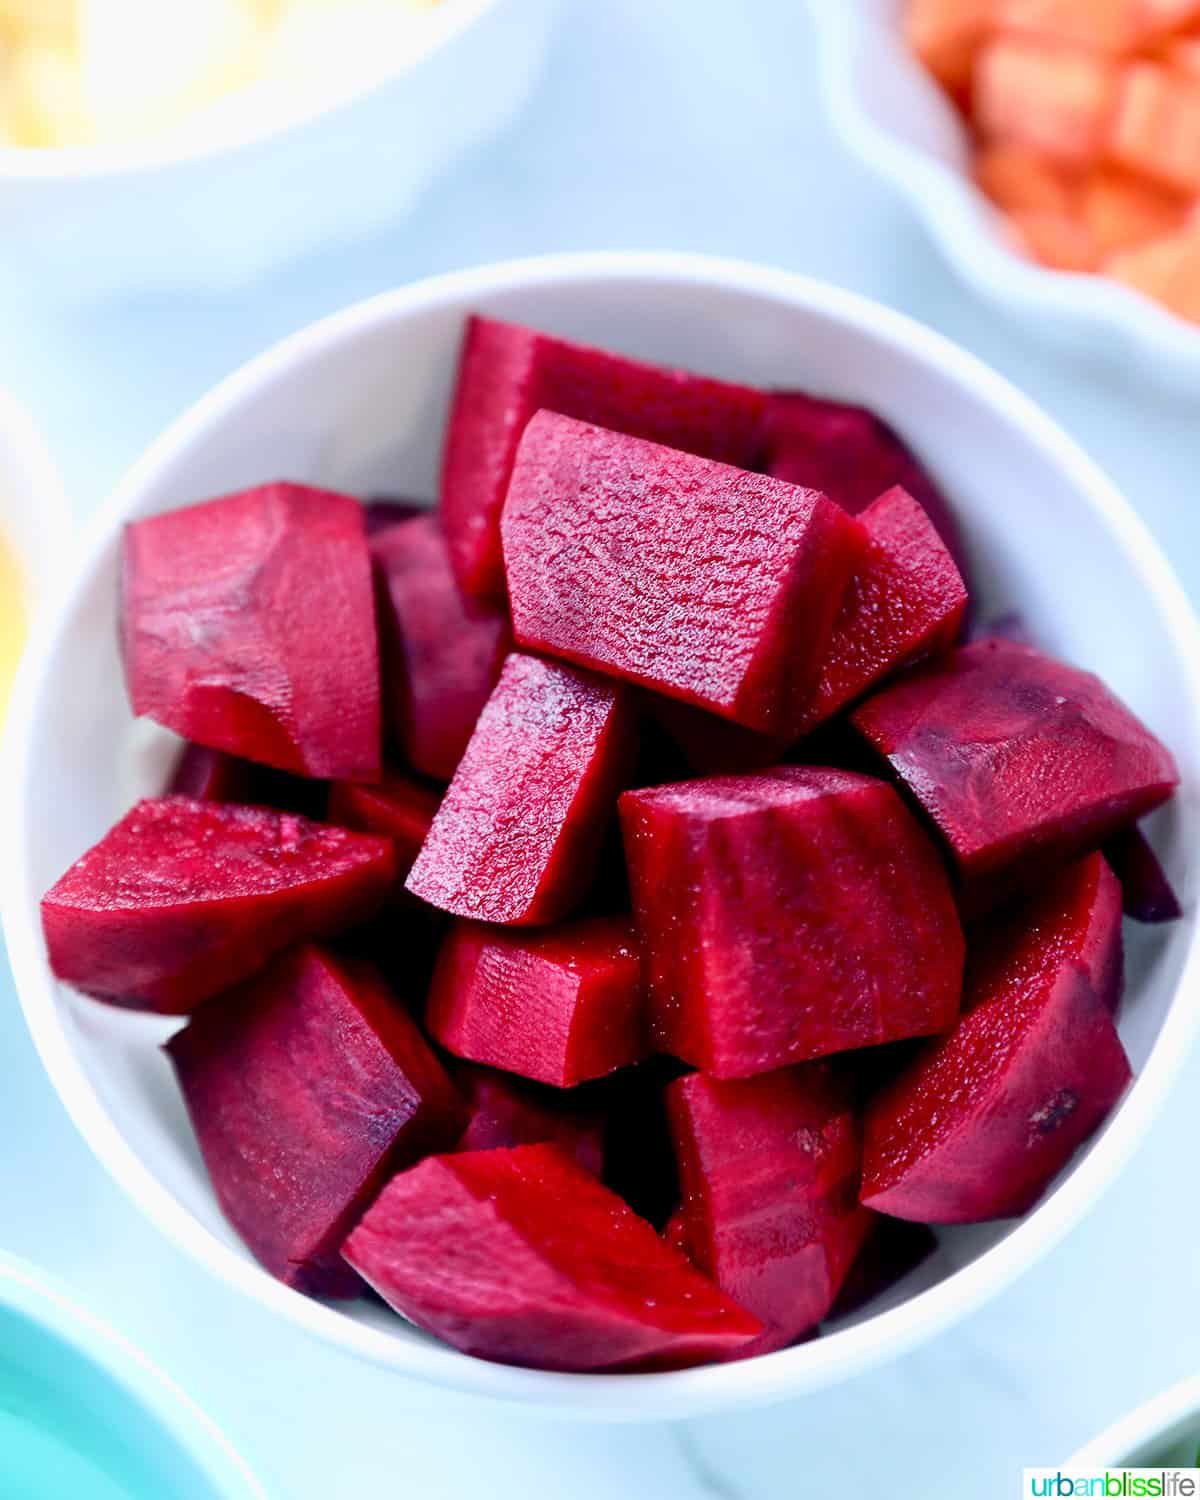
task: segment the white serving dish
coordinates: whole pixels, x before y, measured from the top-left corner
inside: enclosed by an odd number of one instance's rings
[[[1130,1158],[1169,1091],[1197,1026],[1196,906],[1200,841],[1200,635],[1189,602],[1145,528],[1108,480],[1033,403],[973,358],[905,317],[826,284],[742,264],[678,255],[561,256],[436,278],[362,304],[304,330],[244,367],[178,420],[130,472],[95,523],[70,588],[31,652],[15,696],[4,818],[11,851],[0,886],[10,958],[30,1026],[50,1075],[86,1140],[142,1211],[216,1274],[275,1314],[384,1369],[426,1381],[547,1410],[608,1419],[664,1419],[800,1395],[876,1365],[942,1330],[1016,1278],[1074,1226]],[[129,790],[158,791],[149,761],[134,758],[115,630],[118,540],[124,521],[282,474],[361,493],[434,494],[440,434],[465,315],[476,308],[621,350],[729,378],[814,389],[874,406],[913,443],[957,502],[975,553],[981,611],[1019,609],[1049,650],[1100,672],[1174,749],[1184,778],[1179,796],[1157,819],[1154,836],[1188,913],[1172,927],[1131,933],[1130,992],[1121,1031],[1140,1077],[1107,1126],[1025,1221],[946,1232],[939,1256],[876,1307],[817,1341],[751,1361],[677,1373],[630,1376],[575,1376],[514,1369],[467,1358],[425,1337],[374,1302],[332,1308],[283,1287],[258,1267],[219,1214],[167,1064],[157,1047],[169,1024],[97,1005],[58,986],[47,968],[38,915],[39,896],[126,808]]]
[[[820,50],[820,77],[834,127],[850,150],[910,203],[958,275],[1014,327],[1077,360],[1115,367],[1174,392],[1194,392],[1200,382],[1200,330],[1135,291],[1103,277],[1043,269],[1010,249],[998,232],[998,213],[968,177],[969,152],[962,123],[939,89],[906,48],[900,25],[905,0],[807,0]]]

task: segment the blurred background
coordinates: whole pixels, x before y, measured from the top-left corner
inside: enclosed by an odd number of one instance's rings
[[[901,188],[867,168],[831,123],[814,10],[852,0],[563,0],[560,5],[518,2],[475,42],[416,100],[386,108],[383,96],[331,146],[297,115],[293,166],[275,174],[278,201],[265,213],[249,175],[205,165],[203,139],[181,192],[157,192],[153,162],[135,183],[113,163],[88,172],[86,213],[56,197],[62,182],[0,181],[0,378],[31,410],[61,471],[80,527],[148,441],[214,382],[277,338],[355,300],[433,272],[568,249],[680,249],[735,257],[814,274],[901,308],[975,351],[1029,393],[1100,461],[1146,519],[1196,598],[1200,561],[1192,488],[1200,463],[1197,393],[1183,361],[1168,380],[1076,325],[1054,343],[966,283]],[[59,1273],[165,1366],[226,1428],[280,1500],[400,1493],[450,1500],[488,1490],[492,1495],[741,1497],[961,1493],[992,1500],[1017,1493],[1020,1467],[1055,1463],[1128,1408],[1194,1369],[1190,1349],[1174,1335],[1177,1312],[1200,1302],[1189,1099],[1200,1085],[1196,1061],[1137,1161],[1068,1245],[984,1311],[892,1367],[786,1408],[655,1428],[572,1427],[439,1397],[342,1361],[224,1291],[141,1220],[102,1175],[50,1091],[11,997],[0,1010],[0,1047],[9,1061],[0,1112],[6,1130],[38,1148],[0,1151],[4,1247]],[[240,107],[223,115],[220,129],[252,138],[256,122]],[[119,154],[137,134],[118,109],[106,149]],[[121,68],[144,66],[150,50],[133,49],[106,79],[119,98]],[[331,60],[320,87],[351,87],[350,65]],[[128,24],[178,8],[126,3]],[[1151,1241],[1158,1275],[1131,1273]]]

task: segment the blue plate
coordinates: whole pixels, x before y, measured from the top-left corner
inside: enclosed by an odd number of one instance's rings
[[[143,1356],[22,1263],[0,1255],[0,1495],[5,1500],[229,1500],[265,1500],[265,1494],[227,1442],[203,1414]]]

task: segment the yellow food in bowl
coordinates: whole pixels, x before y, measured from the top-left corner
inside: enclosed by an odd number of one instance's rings
[[[14,553],[0,536],[0,722],[3,718],[26,634],[25,583]]]
[[[0,0],[0,145],[33,148],[118,143],[169,132],[221,99],[259,84],[292,90],[321,79],[369,73],[384,58],[402,57],[418,37],[422,17],[445,0]]]

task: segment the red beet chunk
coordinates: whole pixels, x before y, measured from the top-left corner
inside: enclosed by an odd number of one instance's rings
[[[407,882],[409,890],[430,904],[460,916],[512,926],[555,922],[580,902],[590,880],[633,748],[632,714],[621,687],[566,666],[515,653],[508,658]]]
[[[979,641],[919,670],[867,700],[851,716],[856,728],[893,768],[937,826],[976,902],[990,889],[1012,888],[1026,871],[1037,872],[1095,848],[1169,796],[1179,781],[1172,755],[1097,678],[1012,641]]]
[[[371,549],[377,576],[384,664],[384,703],[396,741],[414,769],[447,782],[452,776],[496,680],[512,639],[505,610],[465,599],[454,580],[444,539],[436,517],[428,515],[391,527],[374,538]]]
[[[541,1143],[556,1143],[582,1167],[599,1178],[604,1168],[604,1122],[599,1116],[544,1102],[541,1096],[504,1074],[485,1068],[465,1066],[458,1069],[454,1079],[468,1106],[471,1119],[457,1146],[459,1150],[474,1151]]]
[[[816,1326],[827,1314],[872,1227],[874,1216],[858,1203],[862,1156],[861,1131],[847,1091],[821,1063],[742,1080],[721,1081],[696,1072],[671,1084],[667,1092],[668,1110],[679,1166],[688,1253],[719,1287],[762,1321],[768,1331],[754,1347],[758,1354],[785,1347]]]
[[[519,441],[528,421],[542,408],[742,467],[756,467],[761,454],[764,395],[757,390],[650,365],[550,337],[519,326],[473,316],[467,328],[444,452],[440,508],[460,586],[470,595],[503,597],[504,577],[499,527],[500,516]]]
[[[425,514],[429,507],[418,502],[391,497],[375,497],[363,503],[365,528],[368,538],[372,538],[384,530]]]
[[[346,828],[390,838],[395,846],[397,861],[397,878],[402,880],[411,868],[426,837],[440,803],[440,796],[435,790],[401,774],[389,774],[377,785],[338,781],[330,789],[328,816],[330,822]]]
[[[865,408],[822,399],[798,392],[777,392],[769,397],[764,423],[767,473],[791,483],[820,490],[852,515],[860,514],[882,493],[895,485],[904,488],[922,507],[966,577],[965,549],[952,507],[923,466],[893,430]]]
[[[361,1285],[339,1254],[353,1224],[393,1172],[455,1142],[466,1118],[462,1102],[420,1033],[369,965],[345,963],[311,945],[289,951],[253,980],[210,1003],[168,1045],[205,1162],[223,1211],[259,1261],[277,1278],[311,1294],[334,1297],[355,1296]]]
[[[1105,844],[1104,853],[1122,886],[1124,914],[1142,923],[1160,923],[1175,920],[1182,916],[1182,907],[1156,854],[1142,832],[1134,825],[1116,835]]]
[[[638,1062],[646,1053],[640,961],[630,923],[620,918],[596,917],[536,933],[515,933],[476,923],[455,923],[443,944],[430,993],[425,1025],[432,1036],[454,1054],[560,1088],[568,1088]]]
[[[1098,854],[1052,877],[1038,893],[973,937],[962,1020],[951,1033],[935,1042],[873,1102],[867,1113],[862,1199],[866,1204],[892,1216],[928,1223],[972,1222],[1023,1214],[1039,1199],[1054,1176],[1108,1116],[1132,1075],[1112,1018],[1113,986],[1119,983],[1119,898],[1115,880]]]
[[[380,765],[379,664],[370,569],[361,506],[349,497],[283,482],[134,522],[124,533],[122,624],[125,670],[133,708],[200,744],[311,777],[377,779]]]
[[[332,934],[372,915],[395,878],[395,855],[390,842],[262,808],[167,797],[140,801],[102,840],[72,866],[42,900],[42,919],[51,967],[59,978],[102,1000],[177,1015],[258,970],[281,949],[303,937]]]
[[[688,1217],[682,1205],[671,1214],[662,1231],[663,1240],[679,1253],[691,1260]]]
[[[829,1314],[830,1319],[846,1317],[856,1313],[890,1290],[926,1262],[938,1249],[938,1240],[930,1226],[877,1216],[871,1232],[847,1276]]]
[[[187,744],[177,763],[168,788],[168,794],[183,796],[200,801],[251,803],[255,801],[256,773],[259,768],[249,761],[199,745]]]
[[[793,730],[820,663],[849,577],[865,546],[862,528],[820,494],[543,411],[529,423],[520,447],[501,521],[515,635],[519,643],[625,678],[757,730],[775,733]]]
[[[783,767],[755,775],[720,777],[625,793],[620,802],[635,910],[650,994],[651,1034],[655,1045],[719,1077],[745,1077],[805,1059],[948,1029],[958,1016],[964,942],[944,870],[934,850],[890,786],[874,778],[825,768]]]
[[[860,520],[867,535],[867,549],[850,582],[833,625],[832,635],[805,712],[802,727],[807,730],[830,717],[904,663],[954,646],[968,599],[960,573],[925,512],[907,492],[897,487],[884,493],[863,512]]]
[[[563,1371],[669,1368],[697,1364],[734,1353],[761,1332],[761,1324],[714,1287],[615,1196],[557,1146],[544,1144],[431,1158],[393,1179],[348,1239],[344,1253],[350,1264],[398,1311],[461,1350],[493,1361]]]

